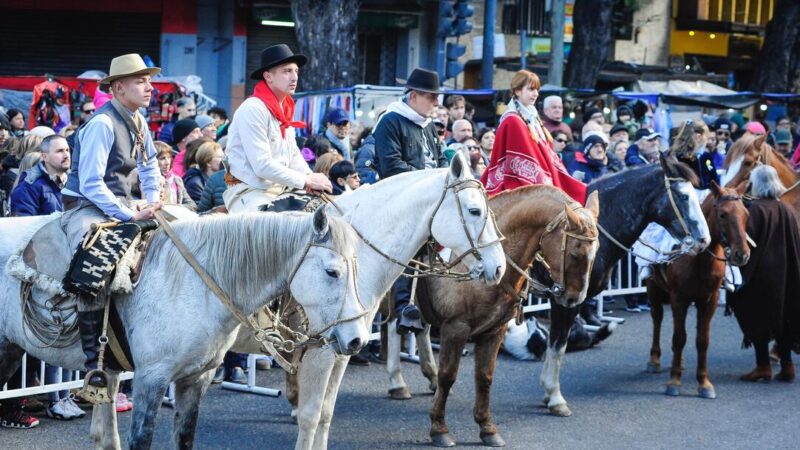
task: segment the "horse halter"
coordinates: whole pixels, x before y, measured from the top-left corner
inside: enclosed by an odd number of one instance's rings
[[[428,245],[430,257],[438,254],[432,231],[433,222],[446,197],[448,191],[452,190],[462,228],[470,245],[470,249],[446,263],[439,258],[442,268],[433,268],[433,260],[425,272],[420,270],[420,274],[428,275],[449,276],[466,280],[470,278],[468,273],[455,273],[450,270],[458,265],[468,255],[472,255],[477,261],[482,261],[479,250],[502,242],[505,238],[499,230],[494,214],[488,206],[488,196],[483,185],[477,179],[467,179],[459,180],[449,183],[449,173],[445,181],[445,187],[428,221],[429,238]],[[483,198],[487,213],[482,225],[475,239],[470,235],[463,212],[460,198],[458,192],[470,188],[478,189]],[[490,220],[494,228],[498,234],[498,238],[482,245],[477,242],[483,234]]]
[[[684,182],[688,181],[681,178],[668,177],[665,174],[664,179],[665,189],[667,193],[669,201],[674,213],[678,220],[684,233],[684,237],[680,240],[688,247],[694,246],[694,240],[686,224],[685,219],[676,204],[671,188],[671,182]]]
[[[719,258],[708,248],[705,250],[716,259],[730,262],[731,253],[730,244],[726,234],[723,228],[719,227],[720,242],[723,246],[724,258]],[[721,220],[717,206],[723,203],[733,201],[741,201],[743,197],[739,195],[723,195],[714,201],[713,205],[718,222]]]
[[[544,295],[550,298],[555,299],[561,298],[566,292],[566,284],[565,271],[567,256],[567,243],[570,238],[586,242],[596,242],[598,239],[598,235],[585,235],[574,233],[568,230],[569,222],[566,211],[560,211],[546,226],[544,231],[540,236],[538,244],[538,248],[534,256],[534,260],[542,264],[548,272],[550,277],[553,282],[549,287],[532,277],[535,292],[539,295]],[[546,260],[542,251],[542,243],[545,237],[557,229],[561,231],[561,241],[560,250],[561,254],[560,277],[558,281],[553,275],[551,266]],[[568,206],[573,212],[581,208],[580,204],[573,202]],[[589,272],[591,272],[592,268],[590,263]]]

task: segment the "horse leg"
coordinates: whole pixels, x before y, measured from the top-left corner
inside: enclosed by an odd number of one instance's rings
[[[297,417],[298,406],[299,400],[299,388],[298,375],[285,372],[286,399],[290,403],[291,409],[291,417],[296,423]]]
[[[119,450],[121,446],[118,430],[117,415],[115,405],[113,402],[93,406],[92,418],[90,430],[90,436],[95,440],[95,448],[99,450]],[[119,373],[110,371],[107,371],[109,379],[109,393],[114,399],[119,388]]]
[[[540,381],[545,390],[545,396],[544,401],[548,407],[551,414],[563,417],[570,417],[572,413],[560,391],[560,368],[566,348],[570,329],[576,318],[579,308],[568,308],[553,303],[550,311],[551,323],[548,347],[541,375]]]
[[[455,446],[455,442],[450,435],[445,420],[445,412],[447,399],[458,372],[462,351],[469,335],[470,330],[467,325],[449,324],[441,327],[440,346],[440,369],[437,380],[438,385],[430,411],[431,426],[430,433],[433,444],[438,447],[450,447]]]
[[[420,362],[420,367],[423,374],[429,381],[429,388],[432,392],[436,392],[437,382],[437,368],[435,359],[432,348],[430,336],[431,325],[427,324],[422,332],[416,334],[417,342],[418,354]]]
[[[335,354],[329,350],[315,348],[307,350],[298,371],[298,387],[299,391],[297,421],[299,428],[295,450],[312,450],[323,407],[323,401],[335,363]]]
[[[492,447],[505,447],[505,442],[499,433],[491,415],[490,406],[490,396],[493,377],[496,366],[496,360],[499,349],[507,330],[507,323],[491,334],[482,336],[476,340],[475,351],[475,370],[476,398],[473,412],[474,418],[480,427],[480,436],[484,445]]]
[[[151,448],[152,439],[156,422],[156,417],[169,383],[168,376],[150,372],[140,369],[139,374],[133,384],[134,405],[131,422],[131,430],[129,440],[129,448],[133,450]]]
[[[397,332],[397,324],[395,320],[389,320],[388,325],[387,338],[388,348],[386,364],[386,369],[389,374],[390,382],[389,395],[392,400],[403,400],[410,399],[411,395],[402,375],[400,362],[401,358],[402,341],[400,336]]]
[[[672,347],[673,355],[669,381],[666,389],[665,394],[671,396],[676,396],[680,395],[680,390],[683,367],[683,361],[682,354],[687,338],[685,327],[686,316],[689,304],[688,301],[682,301],[674,295],[671,295],[671,302],[673,318],[673,332]]]
[[[316,450],[323,450],[327,449],[329,432],[340,385],[349,361],[349,357],[337,356],[335,360],[333,369],[330,376],[324,396],[322,404],[322,408],[318,426],[315,435],[313,448]]]
[[[707,302],[697,303],[697,333],[696,337],[697,359],[697,368],[696,375],[698,383],[698,393],[701,398],[712,399],[716,398],[715,389],[708,376],[708,349],[710,341],[710,327],[718,302],[719,290],[714,290]]]
[[[647,364],[646,372],[651,373],[656,373],[660,372],[660,360],[661,356],[660,339],[660,334],[664,311],[664,303],[667,298],[667,293],[662,290],[658,287],[652,285],[652,283],[648,283],[648,296],[651,301],[651,315],[653,326],[652,341],[649,360]]]
[[[207,390],[213,377],[214,370],[209,370],[195,378],[185,379],[177,381],[175,387],[175,409],[173,427],[173,439],[176,449],[192,450],[199,412],[199,405]]]

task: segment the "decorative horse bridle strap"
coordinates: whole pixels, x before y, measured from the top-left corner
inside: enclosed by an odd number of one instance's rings
[[[684,218],[677,206],[672,193],[671,188],[671,182],[676,181],[676,182],[685,181],[681,178],[674,178],[665,176],[664,179],[665,189],[668,195],[669,200],[672,208],[681,226],[684,233],[685,237],[692,237],[687,226]]]
[[[291,363],[280,354],[281,351],[291,353],[302,347],[328,345],[334,341],[320,336],[325,332],[339,323],[358,319],[366,315],[366,310],[356,317],[336,320],[311,336],[306,335],[283,325],[268,308],[263,308],[273,326],[265,328],[261,328],[253,317],[246,315],[240,311],[209,273],[202,267],[185,244],[176,233],[160,211],[155,211],[154,216],[156,220],[186,261],[194,270],[204,283],[239,322],[253,333],[257,341],[261,343],[264,350],[272,356],[279,365],[292,375],[297,372],[297,360]],[[286,285],[288,289],[311,247],[319,245],[313,243],[313,235],[306,244],[300,258],[291,272]],[[284,340],[279,331],[288,332],[293,336],[295,340]]]
[[[471,247],[468,251],[448,263],[444,263],[441,258],[437,258],[438,252],[437,243],[431,238],[427,241],[428,253],[431,257],[431,261],[427,263],[413,259],[407,264],[400,261],[381,250],[361,233],[357,228],[352,227],[356,234],[364,243],[386,260],[405,269],[401,276],[412,278],[432,276],[457,279],[465,281],[471,279],[468,273],[455,272],[451,270],[462,261],[469,254],[481,261],[479,250],[503,241],[505,237],[499,232],[493,212],[488,208],[488,196],[482,184],[477,180],[473,179],[457,180],[453,183],[449,183],[450,177],[448,173],[442,194],[437,202],[433,212],[428,220],[429,235],[433,236],[431,230],[434,218],[444,201],[449,190],[453,191],[462,227],[466,235]],[[477,236],[478,240],[485,230],[490,219],[499,236],[496,240],[483,244],[477,244],[470,234],[464,217],[458,192],[468,188],[476,188],[483,194],[487,208],[487,216]],[[319,195],[324,201],[332,205],[341,216],[346,215],[343,210],[332,197],[323,192]]]

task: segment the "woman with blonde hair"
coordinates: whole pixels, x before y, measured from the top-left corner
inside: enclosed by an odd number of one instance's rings
[[[343,160],[342,155],[337,152],[330,152],[322,155],[317,158],[313,171],[317,173],[321,173],[325,175],[325,176],[329,176],[329,173],[332,166],[338,162]]]
[[[545,184],[556,186],[580,203],[584,204],[586,197],[586,186],[570,176],[554,149],[552,136],[544,127],[535,106],[536,101],[539,95],[540,81],[535,73],[522,69],[514,75],[510,85],[512,96],[507,109],[501,118],[496,134],[490,162],[481,179],[490,195],[494,195],[503,191],[526,185]]]
[[[189,169],[183,178],[184,184],[189,195],[195,202],[199,202],[202,196],[207,181],[210,176],[221,169],[221,164],[224,154],[220,145],[210,140],[200,145],[193,159],[195,162]]]

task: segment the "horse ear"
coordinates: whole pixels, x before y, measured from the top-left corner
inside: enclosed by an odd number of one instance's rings
[[[762,145],[765,143],[767,136],[765,135],[760,135],[756,137],[756,138],[753,142],[754,147],[757,149],[761,149]]]
[[[712,180],[710,186],[710,190],[712,194],[716,198],[720,197],[723,193],[720,187],[717,183],[716,181]]]
[[[748,180],[744,180],[746,181],[741,182],[737,185],[735,189],[738,194],[743,196],[746,192],[748,188],[750,181]]]
[[[468,166],[461,152],[457,151],[451,161],[450,166],[450,170],[451,176],[457,179],[461,179],[465,177],[465,170]]]
[[[572,209],[568,203],[564,203],[564,207],[565,211],[568,221],[569,224],[578,224],[582,221],[581,220],[577,213]]]
[[[597,191],[593,191],[589,196],[586,203],[586,209],[591,212],[595,219],[597,219],[599,215],[599,196]]]
[[[313,218],[313,222],[315,238],[316,241],[324,241],[327,237],[330,231],[329,226],[329,220],[327,215],[324,209],[324,206],[320,206],[314,213]]]
[[[665,174],[669,174],[670,170],[669,164],[666,157],[664,153],[660,153],[659,156],[659,161],[665,173]]]

